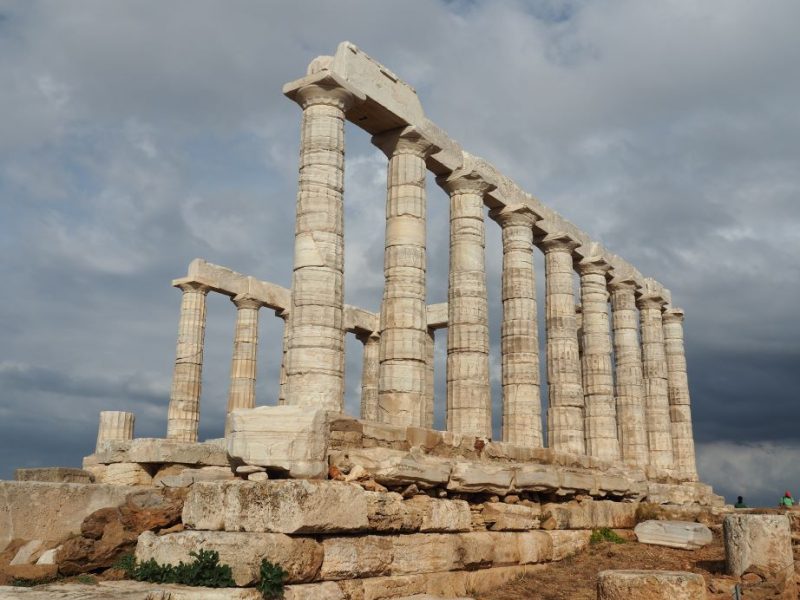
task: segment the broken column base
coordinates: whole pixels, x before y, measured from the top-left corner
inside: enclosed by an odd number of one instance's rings
[[[645,570],[609,570],[598,573],[598,600],[626,600],[640,598],[650,600],[702,600],[707,598],[705,581],[701,575],[688,572]]]

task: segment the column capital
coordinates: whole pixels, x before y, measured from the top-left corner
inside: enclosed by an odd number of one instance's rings
[[[577,263],[576,268],[577,272],[581,275],[586,275],[595,274],[602,275],[607,277],[612,268],[611,264],[602,256],[591,256],[583,259]]]
[[[376,342],[380,340],[380,334],[377,332],[359,331],[355,333],[356,340],[357,338],[361,343],[366,345],[369,342]]]
[[[286,84],[283,89],[283,94],[296,102],[304,109],[312,105],[328,105],[336,107],[346,112],[351,107],[364,101],[366,97],[363,92],[359,91],[337,74],[330,72],[326,67],[318,71],[298,80]]]
[[[651,293],[640,296],[636,301],[636,304],[639,309],[655,308],[661,311],[668,302],[660,295]]]
[[[180,278],[172,281],[172,286],[180,289],[184,292],[198,292],[205,295],[212,289],[206,284],[190,278]]]
[[[441,148],[432,142],[428,140],[420,133],[418,129],[412,126],[406,126],[379,134],[372,137],[371,142],[380,149],[390,158],[395,155],[400,154],[410,154],[422,158],[426,158],[431,154],[438,152]]]
[[[556,251],[566,252],[570,253],[582,244],[580,241],[574,239],[569,233],[564,232],[548,233],[536,241],[537,245],[545,254]]]
[[[685,315],[684,310],[680,308],[671,308],[663,311],[662,318],[665,323],[683,323]]]
[[[639,283],[635,280],[631,278],[623,278],[619,279],[615,278],[608,283],[608,289],[611,291],[626,290],[635,293],[640,287]]]
[[[475,170],[457,169],[447,176],[441,176],[436,179],[437,183],[451,195],[458,193],[473,193],[482,195],[494,189],[495,185],[485,181],[481,175]]]
[[[522,204],[514,204],[493,209],[489,211],[489,216],[504,228],[510,226],[521,226],[532,227],[535,222],[542,218],[532,210],[529,206]]]
[[[248,294],[238,294],[230,299],[236,305],[237,309],[249,308],[250,309],[258,309],[262,306],[262,302],[254,297]]]

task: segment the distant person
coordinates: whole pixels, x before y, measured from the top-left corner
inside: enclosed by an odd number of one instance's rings
[[[787,490],[784,495],[779,502],[779,506],[787,508],[794,506],[794,501],[790,491]]]
[[[749,508],[744,502],[742,496],[738,496],[736,504],[735,503],[734,508]]]

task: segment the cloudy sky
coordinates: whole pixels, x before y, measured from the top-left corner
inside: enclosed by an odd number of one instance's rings
[[[98,413],[102,408],[134,411],[138,436],[164,436],[180,295],[170,284],[196,256],[288,287],[290,280],[300,109],[281,95],[281,84],[304,75],[308,61],[349,39],[416,87],[428,116],[471,152],[489,159],[529,191],[673,291],[674,303],[687,311],[686,334],[700,475],[730,500],[739,492],[753,503],[773,504],[785,488],[800,493],[800,267],[800,35],[800,4],[794,0],[536,1],[336,1],[97,1],[53,2],[0,0],[0,478],[11,478],[16,466],[77,465],[93,448]],[[346,196],[346,302],[377,311],[382,288],[383,213],[386,160],[359,129],[348,125]],[[210,296],[200,435],[217,438],[222,432],[235,309],[226,298]],[[429,302],[446,299],[447,198],[432,182],[429,188]],[[262,316],[258,402],[271,405],[276,398],[282,322],[265,309]],[[495,224],[487,223],[487,259],[492,325],[495,414],[499,414],[500,236]],[[349,339],[346,402],[351,413],[358,405],[361,344]],[[437,337],[437,402],[442,403],[444,335]]]

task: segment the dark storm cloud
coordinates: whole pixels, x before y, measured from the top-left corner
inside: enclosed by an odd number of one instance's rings
[[[774,490],[800,481],[800,444],[792,425],[800,420],[796,299],[800,293],[800,116],[800,81],[795,77],[800,6],[790,0],[642,3],[629,0],[590,2],[362,2],[226,3],[209,1],[113,3],[4,2],[0,8],[0,275],[0,477],[9,477],[15,465],[74,464],[91,449],[99,409],[134,410],[139,436],[163,436],[180,297],[169,285],[196,256],[287,286],[290,282],[300,110],[280,95],[280,85],[302,75],[309,60],[348,38],[415,85],[427,114],[472,152],[486,157],[539,198],[673,291],[674,303],[686,309],[686,338],[701,475],[728,495],[743,489],[753,501],[773,502]],[[346,302],[376,310],[381,297],[385,160],[362,132],[347,126]],[[226,299],[211,297],[209,307],[201,435],[220,436],[235,311]],[[446,300],[448,199],[431,181],[429,187],[429,301]],[[498,359],[500,242],[498,227],[487,223],[487,267],[491,306],[495,416],[499,415]],[[280,322],[264,310],[258,402],[274,402],[279,360]],[[361,344],[348,340],[347,410],[357,411]],[[437,394],[443,398],[444,338],[437,340]],[[543,304],[541,256],[537,256],[540,309]]]

